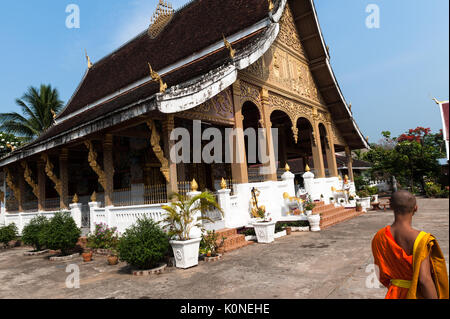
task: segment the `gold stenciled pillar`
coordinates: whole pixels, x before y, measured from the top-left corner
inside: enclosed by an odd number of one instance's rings
[[[317,109],[313,107],[313,121],[312,126],[313,130],[311,132],[311,145],[313,158],[314,166],[316,173],[315,178],[325,178],[325,173],[321,142],[320,135],[319,124],[317,120]]]
[[[269,172],[266,176],[266,181],[277,181],[277,172],[273,140],[272,135],[272,124],[270,118],[269,93],[267,89],[263,88],[261,91],[261,98],[263,110],[263,116],[262,123],[264,130],[265,134],[266,148],[268,152],[269,161],[266,166]]]
[[[46,184],[45,162],[42,160],[38,160],[37,164],[37,168],[38,188],[38,210],[40,211],[44,211],[45,209],[46,186]]]
[[[346,158],[347,156],[347,161],[348,173],[350,181],[354,182],[353,164],[353,160],[351,152],[350,147],[346,146],[345,148]]]
[[[171,133],[174,129],[174,115],[167,115],[167,118],[163,122],[163,135],[164,151],[169,161],[169,180],[167,186],[168,196],[172,193],[178,193],[178,186],[177,167],[176,163],[172,162],[170,154],[170,150],[174,147],[174,142],[170,138]]]
[[[67,148],[63,148],[60,153],[59,156],[59,168],[60,172],[59,172],[61,184],[60,206],[61,209],[67,209],[69,208],[68,189],[68,153],[69,153]]]
[[[232,86],[233,95],[234,113],[234,120],[235,118],[234,128],[237,132],[236,139],[234,144],[233,138],[229,140],[231,151],[232,156],[231,160],[232,176],[234,181],[239,184],[248,183],[248,176],[247,161],[245,151],[245,144],[243,130],[243,122],[242,107],[240,95],[240,82],[238,79]],[[235,154],[239,151],[239,155]]]
[[[113,206],[114,175],[113,150],[113,134],[105,134],[103,142],[103,163],[105,179],[105,187],[104,191],[105,201],[105,206]]]
[[[335,153],[334,142],[334,135],[331,126],[330,121],[327,125],[328,137],[327,135],[328,142],[326,146],[326,154],[329,172],[330,176],[333,177],[337,177],[338,175],[337,165]]]

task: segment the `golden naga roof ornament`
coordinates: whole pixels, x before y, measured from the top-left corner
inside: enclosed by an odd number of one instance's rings
[[[91,61],[89,55],[88,57],[87,52],[85,48],[85,52],[86,60],[88,65],[88,69],[92,68],[93,65]]]
[[[236,51],[233,49],[231,43],[229,43],[229,42],[223,34],[224,44],[227,49],[228,49],[230,53],[230,57],[233,59],[235,56]]]
[[[158,73],[153,70],[150,63],[148,63],[149,68],[150,72],[150,77],[151,75],[152,80],[158,82],[159,80],[160,88],[160,93],[164,93],[165,92],[167,88],[167,84],[163,82],[161,77]]]
[[[274,9],[274,5],[272,1],[273,0],[268,0],[269,10],[270,11],[272,11]]]
[[[171,4],[165,1],[160,0],[154,13],[150,20],[150,25],[148,29],[148,34],[152,39],[157,37],[164,28],[171,20],[175,12]]]

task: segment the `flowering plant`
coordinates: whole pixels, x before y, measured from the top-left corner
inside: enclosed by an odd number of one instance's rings
[[[95,230],[92,234],[88,236],[88,247],[96,249],[113,249],[117,247],[118,239],[117,228],[115,227],[109,228],[105,223],[95,224]]]

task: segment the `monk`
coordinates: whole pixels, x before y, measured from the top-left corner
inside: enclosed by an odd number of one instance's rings
[[[444,257],[435,237],[430,234],[412,228],[412,219],[417,209],[416,198],[411,193],[403,190],[393,193],[389,204],[394,211],[395,220],[393,224],[378,231],[372,242],[372,249],[375,263],[379,268],[379,280],[388,290],[385,299],[449,299],[449,285],[446,265]]]

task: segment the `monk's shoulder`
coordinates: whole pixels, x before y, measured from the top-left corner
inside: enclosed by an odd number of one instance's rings
[[[378,242],[383,238],[384,238],[386,230],[387,225],[386,227],[384,227],[377,232],[374,236],[372,240],[372,245],[373,245]]]

